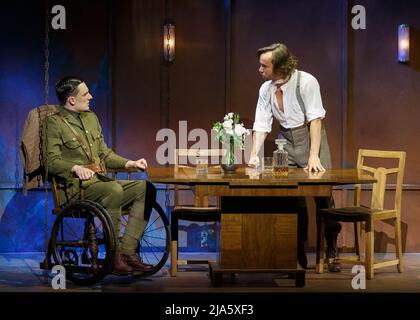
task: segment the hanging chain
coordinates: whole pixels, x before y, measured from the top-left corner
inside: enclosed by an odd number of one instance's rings
[[[44,227],[45,247],[45,255],[48,262],[50,257],[47,257],[48,253],[48,246],[49,242],[48,233],[48,210],[49,204],[48,202],[49,196],[47,184],[48,176],[48,172],[47,157],[45,157],[45,162],[42,155],[43,151],[42,144],[41,142],[43,137],[42,138],[41,115],[38,107],[38,113],[40,124],[39,130],[40,134],[40,163],[41,167],[44,167],[45,173],[43,180],[45,187],[45,223]],[[45,55],[44,72],[44,101],[46,106],[48,106],[49,98],[49,8],[48,3],[46,7],[45,20],[45,36],[44,51]],[[45,140],[48,136],[48,126],[45,126]],[[46,120],[47,115],[44,116],[44,123]]]
[[[45,26],[44,49],[44,104],[48,107],[49,97],[49,21],[48,4],[45,15]],[[39,160],[40,166],[42,169],[43,165],[42,142],[42,117],[40,108],[37,108],[38,113],[39,127]],[[38,187],[41,183],[41,175],[37,175]],[[44,178],[44,183],[46,180]],[[44,174],[43,172],[40,174]],[[48,190],[45,191],[48,192]]]
[[[47,7],[45,19],[45,35],[44,52],[45,56],[44,71],[44,97],[45,105],[48,105],[49,99],[49,14],[48,7]]]

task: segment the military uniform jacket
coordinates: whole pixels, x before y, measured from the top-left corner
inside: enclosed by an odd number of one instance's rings
[[[106,145],[98,118],[92,111],[80,112],[80,118],[81,122],[77,119],[63,106],[58,106],[58,113],[48,116],[44,124],[43,133],[43,152],[49,177],[54,176],[57,180],[59,187],[70,189],[71,194],[75,194],[79,188],[79,180],[75,174],[71,170],[74,165],[85,165],[93,163],[100,164],[104,164],[106,168],[118,169],[124,167],[128,159],[120,156],[115,153]],[[97,174],[92,179],[82,182],[82,187],[85,188],[96,182],[102,181],[113,180],[107,177]],[[73,132],[62,118],[65,118],[80,137],[80,141],[76,138]]]

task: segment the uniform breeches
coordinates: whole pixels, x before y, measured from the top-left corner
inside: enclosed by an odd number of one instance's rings
[[[105,208],[111,216],[116,234],[118,239],[120,238],[120,230],[122,209],[130,208],[127,221],[124,227],[124,231],[118,251],[123,254],[133,254],[136,250],[143,232],[147,224],[145,217],[145,209],[146,181],[140,181],[116,180],[114,181],[101,181],[93,184],[86,188],[84,192],[84,199],[91,200],[97,202]]]

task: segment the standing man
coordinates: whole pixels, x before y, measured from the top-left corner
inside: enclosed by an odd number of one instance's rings
[[[59,195],[63,203],[74,199],[78,199],[83,188],[84,199],[100,203],[110,213],[118,239],[120,231],[121,207],[132,206],[121,242],[117,248],[117,254],[114,265],[113,273],[118,275],[137,274],[150,270],[152,266],[143,263],[136,251],[141,236],[147,224],[148,217],[145,210],[146,181],[113,180],[105,175],[105,168],[133,168],[144,169],[148,166],[145,158],[134,161],[121,157],[108,148],[104,140],[101,127],[97,117],[89,108],[89,103],[92,97],[85,82],[78,77],[70,76],[59,80],[56,84],[56,93],[59,101],[58,112],[48,117],[45,122],[44,129],[43,148],[49,175],[56,178],[59,189]]]
[[[257,50],[260,67],[259,72],[265,81],[260,88],[253,129],[253,145],[249,165],[255,167],[259,165],[259,159],[258,155],[268,134],[272,130],[273,117],[280,123],[280,135],[287,140],[285,147],[289,157],[289,167],[303,168],[308,171],[322,172],[331,167],[331,162],[326,133],[322,123],[326,113],[322,103],[319,84],[315,77],[308,73],[297,70],[297,61],[285,44],[277,43]],[[289,198],[288,203],[294,201],[298,211],[298,261],[304,269],[307,265],[307,261],[303,243],[307,240],[308,220],[305,198]],[[329,263],[333,261],[336,256],[336,242],[341,226],[338,222],[332,222],[326,225],[325,235],[327,242],[327,256]],[[315,197],[317,212],[317,216],[320,209],[333,205],[333,198]],[[331,263],[328,268],[334,272],[340,271],[339,267]]]

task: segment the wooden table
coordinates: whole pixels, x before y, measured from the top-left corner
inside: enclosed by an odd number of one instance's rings
[[[280,208],[272,208],[268,210],[250,210],[249,206],[241,204],[243,197],[255,197],[255,201],[264,201],[265,197],[316,196],[332,196],[332,186],[339,185],[376,182],[374,178],[363,174],[356,169],[338,169],[328,170],[322,173],[309,173],[301,169],[289,169],[287,176],[271,174],[266,175],[255,169],[240,167],[235,174],[223,174],[219,168],[209,168],[209,173],[204,176],[197,176],[194,168],[188,167],[180,167],[175,170],[173,166],[166,167],[151,167],[147,169],[150,180],[154,183],[174,184],[194,186],[197,196],[222,196],[222,207],[220,241],[220,253],[217,263],[210,263],[210,275],[213,285],[218,286],[222,285],[223,273],[256,272],[267,272],[294,273],[297,286],[305,286],[305,271],[297,265],[297,212],[285,212]],[[224,200],[235,199],[235,202]]]

